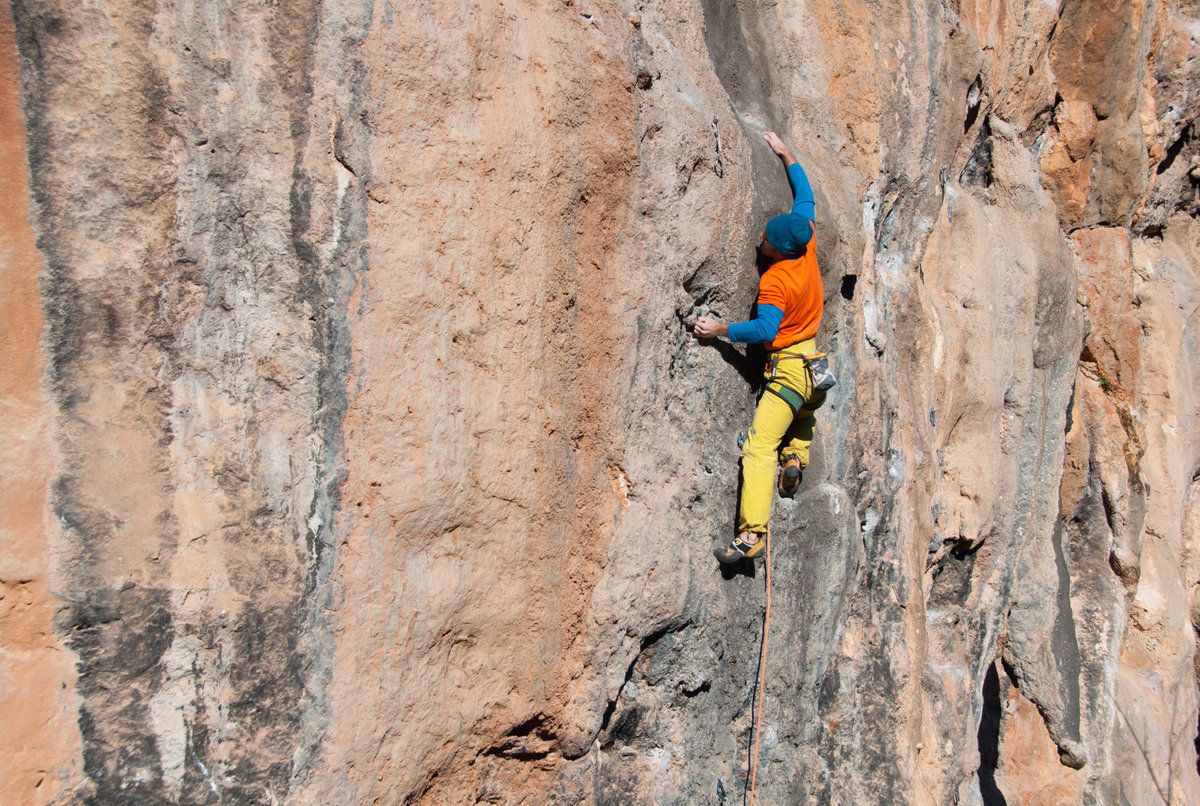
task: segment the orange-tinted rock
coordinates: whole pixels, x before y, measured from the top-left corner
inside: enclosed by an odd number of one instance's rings
[[[1151,183],[1142,123],[1143,66],[1150,60],[1158,18],[1148,13],[1149,6],[1131,3],[1113,4],[1103,0],[1086,0],[1064,6],[1052,46],[1052,62],[1062,99],[1090,106],[1098,119],[1091,170],[1092,188],[1084,224],[1123,225]]]
[[[57,0],[14,2],[33,207],[14,308],[29,326],[9,343],[18,435],[41,433],[13,507],[43,529],[21,547],[33,570],[4,578],[3,636],[69,707],[19,768],[23,788],[36,768],[93,802],[470,803],[711,803],[744,795],[746,750],[762,714],[757,797],[763,803],[1148,802],[1163,781],[1186,802],[1196,800],[1194,628],[1182,603],[1197,597],[1195,475],[1200,416],[1197,269],[1195,10],[1185,3],[1033,2],[749,4],[699,0],[549,3],[497,0],[472,6],[297,0],[223,7],[127,2],[120,15]],[[738,481],[737,436],[750,422],[763,356],[751,348],[696,342],[689,329],[700,313],[742,320],[755,302],[754,249],[763,221],[791,204],[783,167],[761,139],[768,128],[789,140],[814,183],[826,309],[820,338],[841,378],[818,413],[813,458],[796,498],[776,501],[771,537],[771,620],[761,712],[756,710],[765,565],[717,569],[710,548],[731,538]],[[6,691],[5,713],[35,723],[56,707]]]
[[[1047,732],[1044,721],[1036,706],[1030,701],[1005,676],[998,749],[999,757],[1003,760],[995,774],[996,788],[1003,793],[1006,803],[1023,806],[1038,806],[1042,804],[1067,804],[1079,801],[1086,770],[1072,770],[1061,763],[1057,748]]]
[[[621,506],[610,479],[622,474],[624,446],[609,424],[618,408],[612,380],[627,374],[628,345],[615,338],[632,288],[613,238],[623,228],[636,143],[631,72],[616,52],[631,28],[624,17],[496,7],[479,16],[447,21],[417,37],[425,12],[414,7],[387,21],[379,8],[364,54],[373,63],[376,88],[368,113],[376,126],[369,157],[377,193],[389,203],[370,205],[367,221],[374,258],[346,313],[356,371],[347,380],[345,514],[337,582],[346,601],[362,602],[338,616],[338,654],[329,691],[334,700],[330,769],[355,766],[354,800],[426,790],[431,802],[457,802],[492,785],[507,791],[544,790],[563,765],[563,746],[573,743],[583,754],[596,728],[568,710],[592,631],[588,612]],[[365,710],[393,726],[382,750],[376,732],[360,730]],[[432,62],[444,67],[418,87],[403,86]]]
[[[1065,100],[1057,105],[1055,109],[1054,122],[1061,140],[1072,160],[1077,161],[1084,159],[1091,153],[1097,130],[1097,120],[1090,104],[1082,101]]]
[[[1024,130],[1030,128],[1053,106],[1057,89],[1057,80],[1051,65],[1051,45],[1059,17],[1056,9],[1043,3],[1000,0],[966,0],[958,4],[958,12],[963,25],[974,33],[985,56],[988,70],[989,88],[993,94],[997,115]]]
[[[1087,305],[1091,327],[1085,342],[1084,362],[1094,362],[1098,370],[1101,384],[1127,399],[1139,386],[1141,327],[1136,317],[1129,237],[1125,229],[1087,229],[1074,234],[1073,243],[1077,253],[1081,292]]]
[[[0,171],[7,190],[0,199],[0,347],[5,361],[0,377],[0,571],[0,707],[4,728],[0,746],[0,788],[6,802],[29,804],[59,803],[83,780],[73,657],[54,628],[54,616],[60,600],[55,594],[54,544],[48,494],[55,467],[50,424],[53,415],[42,392],[43,360],[38,348],[42,323],[37,277],[42,263],[29,226],[24,122],[20,110],[19,70],[11,13],[7,6],[0,7]]]
[[[1078,161],[1073,160],[1066,144],[1062,140],[1052,139],[1041,155],[1041,171],[1049,193],[1054,197],[1059,209],[1059,214],[1065,228],[1074,228],[1083,222],[1090,189],[1090,174],[1091,160],[1086,156]]]

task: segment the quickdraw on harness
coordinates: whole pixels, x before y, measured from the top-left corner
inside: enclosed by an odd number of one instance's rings
[[[768,364],[769,379],[764,389],[782,399],[791,409],[794,415],[803,409],[814,410],[822,405],[825,399],[825,393],[836,384],[836,378],[829,368],[827,354],[819,352],[812,354],[795,353],[781,350],[771,354]],[[802,393],[777,379],[778,367],[783,360],[803,360],[810,377],[812,387],[811,400],[806,400]]]

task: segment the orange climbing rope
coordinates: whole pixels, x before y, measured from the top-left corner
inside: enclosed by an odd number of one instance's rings
[[[766,606],[760,662],[759,675],[759,686],[754,748],[751,772],[751,779],[749,803],[753,806],[755,793],[755,783],[758,761],[762,711],[765,688],[765,676],[767,645],[770,618],[771,596],[771,564],[770,525],[768,524],[765,540],[767,540],[765,561],[766,571]]]

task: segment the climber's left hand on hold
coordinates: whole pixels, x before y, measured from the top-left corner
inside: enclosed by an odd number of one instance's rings
[[[694,327],[694,334],[700,338],[708,338],[725,337],[728,333],[728,325],[708,316],[700,316]]]

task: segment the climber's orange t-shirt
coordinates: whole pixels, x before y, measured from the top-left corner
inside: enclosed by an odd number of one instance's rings
[[[818,330],[823,312],[823,283],[816,261],[815,233],[804,254],[797,258],[778,261],[770,266],[760,279],[757,305],[773,305],[784,312],[777,334],[773,340],[765,344],[766,350],[775,351],[814,337]]]

